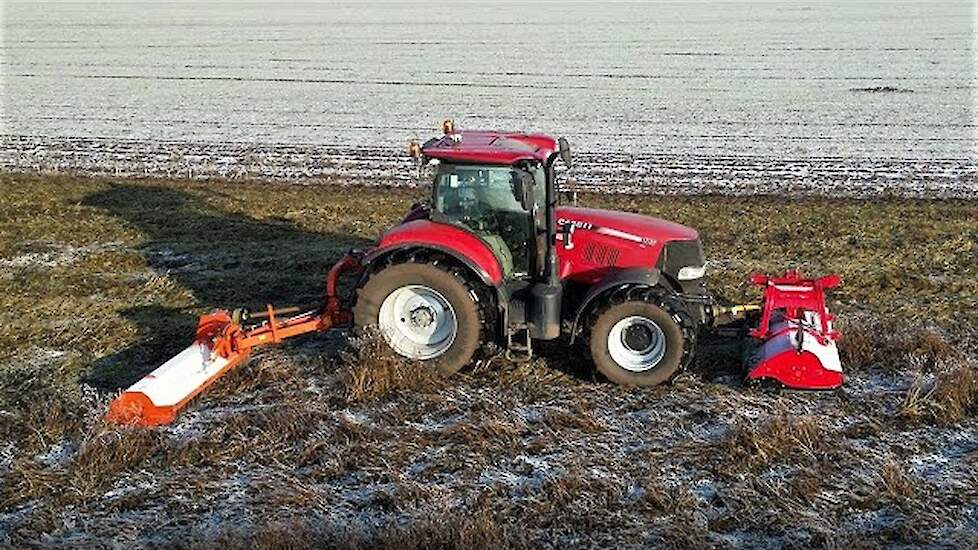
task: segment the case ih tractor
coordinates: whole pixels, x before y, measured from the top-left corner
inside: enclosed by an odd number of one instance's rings
[[[349,253],[328,273],[325,303],[317,309],[288,316],[294,309],[252,314],[244,310],[220,311],[201,317],[195,343],[119,396],[109,409],[111,421],[152,425],[170,422],[179,409],[228,370],[248,357],[253,348],[301,334],[351,323],[357,328],[376,326],[394,352],[450,374],[464,367],[485,342],[497,342],[516,360],[532,357],[534,342],[562,338],[587,344],[595,366],[610,382],[646,387],[666,382],[691,361],[698,332],[719,310],[704,284],[706,264],[697,231],[678,224],[641,215],[558,204],[556,165],[572,166],[567,140],[536,134],[484,131],[457,131],[451,121],[444,122],[442,136],[408,148],[420,166],[428,165],[434,173],[431,200],[414,205],[401,223],[384,233],[370,251]],[[766,289],[763,325],[752,334],[763,343],[755,359],[770,377],[792,387],[836,387],[842,378],[823,291],[839,281],[830,279],[808,280],[791,271],[785,278],[754,280]],[[336,282],[343,274],[357,276],[354,294],[339,297]],[[777,286],[783,301],[766,295]],[[761,306],[740,306],[739,310],[761,310]]]
[[[434,164],[431,202],[415,206],[404,222],[383,235],[363,260],[367,273],[352,309],[357,326],[377,325],[395,351],[409,358],[425,361],[449,374],[462,368],[485,340],[499,341],[512,357],[530,357],[534,340],[554,340],[567,332],[571,340],[586,339],[596,366],[612,382],[649,386],[668,380],[692,356],[697,325],[706,322],[709,299],[702,284],[706,264],[696,231],[674,223],[638,215],[559,205],[554,165],[572,163],[567,142],[543,135],[468,131],[456,132],[448,121],[444,136],[410,148],[421,164]]]

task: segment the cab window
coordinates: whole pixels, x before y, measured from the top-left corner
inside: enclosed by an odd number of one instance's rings
[[[519,277],[529,273],[533,247],[531,215],[523,209],[519,199],[518,184],[523,172],[511,166],[461,166],[443,163],[438,166],[433,187],[434,210],[440,213],[446,221],[463,226],[478,236],[489,245],[499,260],[505,275]]]

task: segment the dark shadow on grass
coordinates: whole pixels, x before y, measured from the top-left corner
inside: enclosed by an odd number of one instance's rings
[[[740,336],[733,336],[729,334],[721,334],[714,330],[702,331],[697,341],[696,354],[688,370],[693,374],[708,382],[720,383],[730,386],[740,387],[746,374],[744,360],[748,340],[746,335]]]
[[[712,330],[704,330],[699,334],[695,355],[691,365],[687,368],[687,372],[708,382],[721,384],[733,387],[740,387],[745,373],[743,362],[745,338],[735,337]],[[583,383],[611,384],[594,367],[589,351],[585,345],[579,342],[571,346],[566,337],[552,342],[535,342],[535,350],[537,354],[547,359],[549,367]],[[736,329],[731,325],[723,327],[727,331]]]
[[[310,232],[286,220],[259,220],[242,214],[213,208],[189,193],[169,188],[138,185],[113,185],[110,189],[85,197],[84,205],[99,208],[122,220],[146,237],[139,251],[154,271],[167,277],[192,294],[193,306],[161,304],[145,305],[126,310],[123,315],[140,327],[136,343],[95,362],[86,377],[86,382],[102,389],[113,390],[128,386],[187,346],[192,340],[198,312],[202,309],[245,307],[262,308],[267,303],[315,308],[322,298],[324,280],[330,266],[349,249],[369,245],[365,239],[345,234]]]
[[[587,346],[578,339],[574,344],[570,344],[569,337],[565,336],[553,341],[534,341],[534,353],[547,360],[548,367],[580,381],[586,383],[606,383],[597,373],[593,363]]]

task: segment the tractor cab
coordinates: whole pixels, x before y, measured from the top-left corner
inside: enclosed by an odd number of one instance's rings
[[[545,179],[542,167],[529,164],[520,167],[512,166],[441,163],[436,168],[432,191],[432,219],[462,226],[480,238],[493,250],[507,279],[518,279],[530,277],[538,262],[534,253],[536,231],[542,228],[542,217],[537,215],[545,199]]]
[[[459,226],[480,238],[492,251],[499,263],[506,280],[529,280],[544,273],[547,225],[547,190],[553,163],[560,154],[559,142],[546,135],[475,131],[456,131],[451,120],[443,124],[444,136],[430,140],[420,147],[412,142],[412,153],[424,162],[434,165],[430,217],[432,221]],[[570,160],[565,146],[566,163]]]

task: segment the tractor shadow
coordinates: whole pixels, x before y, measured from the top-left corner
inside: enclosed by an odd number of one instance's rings
[[[711,329],[702,330],[698,335],[696,352],[692,362],[684,372],[708,383],[714,383],[734,387],[741,387],[744,374],[743,362],[745,351],[745,341],[739,336],[735,336],[729,333],[739,331],[743,322],[735,322]],[[548,368],[558,371],[582,383],[611,384],[603,376],[596,371],[587,346],[579,341],[571,345],[567,336],[553,342],[540,342],[535,344],[538,355],[547,361]]]
[[[136,249],[156,276],[149,281],[133,280],[134,292],[148,284],[154,284],[152,302],[125,310],[121,314],[138,328],[134,344],[95,361],[84,379],[87,383],[101,389],[112,391],[128,386],[189,345],[195,331],[198,313],[202,310],[239,307],[263,308],[266,303],[315,308],[322,298],[324,280],[330,266],[349,249],[370,245],[366,239],[346,234],[312,232],[283,219],[259,219],[209,206],[205,198],[172,188],[117,184],[108,189],[86,197],[82,205],[102,209],[144,236],[145,242]]]
[[[579,338],[572,345],[568,335],[562,335],[559,339],[552,341],[542,341],[534,343],[536,355],[545,360],[548,368],[561,373],[584,384],[601,383],[607,382],[597,372],[591,359],[590,352],[584,342]]]

